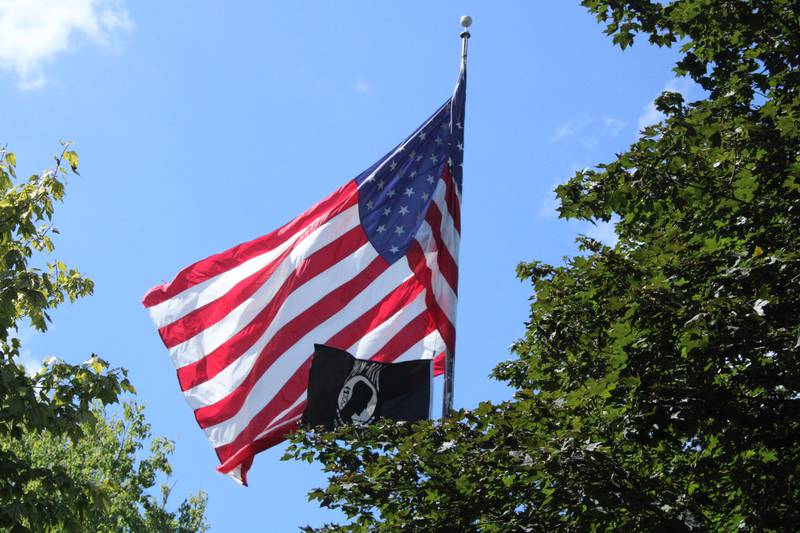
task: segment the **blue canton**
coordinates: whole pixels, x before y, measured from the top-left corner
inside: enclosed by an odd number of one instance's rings
[[[359,211],[361,223],[370,241],[381,256],[391,264],[404,256],[412,242],[426,214],[436,187],[443,178],[445,165],[449,165],[451,174],[460,191],[462,173],[465,76],[462,72],[455,94],[415,132],[392,151],[355,179],[359,188]]]

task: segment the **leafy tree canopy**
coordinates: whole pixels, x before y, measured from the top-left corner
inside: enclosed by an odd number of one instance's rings
[[[82,364],[70,364],[51,357],[37,373],[27,373],[20,360],[21,342],[15,335],[19,327],[28,325],[45,332],[50,319],[48,312],[64,302],[91,294],[94,283],[60,261],[47,261],[54,249],[52,235],[59,233],[52,224],[55,204],[63,199],[67,171],[77,174],[79,157],[66,142],[52,169],[18,181],[15,154],[0,148],[0,530],[27,531],[195,530],[204,528],[203,513],[206,498],[201,494],[183,503],[176,514],[164,510],[166,494],[160,504],[142,492],[155,484],[155,474],[170,472],[167,456],[173,444],[160,438],[152,441],[149,458],[135,460],[150,431],[138,406],[125,407],[124,421],[105,420],[103,407],[117,402],[121,392],[135,392],[123,369],[110,369],[107,362],[93,354]]]
[[[517,388],[514,400],[497,405],[485,403],[444,423],[405,425],[386,422],[363,428],[344,428],[337,433],[299,432],[286,457],[320,461],[330,475],[328,485],[309,494],[323,506],[342,510],[351,520],[330,529],[537,531],[549,528],[579,530],[787,530],[800,521],[800,275],[800,2],[789,0],[583,0],[616,44],[624,49],[642,35],[658,46],[680,45],[681,57],[674,71],[701,84],[708,97],[688,104],[678,93],[663,93],[655,103],[666,119],[643,130],[637,142],[611,162],[579,173],[557,189],[562,217],[596,221],[618,216],[618,242],[613,248],[581,236],[581,254],[556,267],[536,262],[520,264],[517,275],[532,282],[533,295],[526,335],[512,346],[515,358],[498,366],[492,374]]]
[[[174,449],[174,443],[162,437],[151,439],[150,425],[145,421],[143,406],[130,402],[122,405],[122,418],[111,417],[98,405],[93,406],[94,421],[82,424],[82,438],[74,440],[64,435],[55,435],[47,431],[32,432],[11,443],[10,448],[39,468],[59,471],[79,485],[93,487],[96,495],[93,511],[83,515],[78,524],[70,524],[75,530],[99,532],[143,531],[152,532],[185,532],[204,531],[208,528],[204,518],[206,495],[201,492],[183,501],[175,513],[165,509],[172,488],[163,482],[160,487],[161,498],[157,499],[146,491],[156,485],[158,478],[173,473],[168,458]],[[51,491],[39,481],[33,481],[22,488],[26,499],[34,501],[36,506],[57,512],[63,508],[69,509],[74,505],[69,495]],[[149,453],[145,455],[143,451],[149,439]]]

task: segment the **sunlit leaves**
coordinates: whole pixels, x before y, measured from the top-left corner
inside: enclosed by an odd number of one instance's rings
[[[79,425],[84,437],[77,439],[47,430],[26,431],[21,438],[11,441],[0,438],[0,444],[28,462],[39,475],[28,479],[18,488],[19,501],[31,507],[45,509],[62,520],[58,527],[78,531],[204,531],[207,527],[204,517],[206,494],[200,492],[183,501],[175,512],[166,508],[171,489],[167,482],[172,470],[168,459],[174,448],[172,441],[161,438],[153,438],[142,407],[134,403],[124,403],[120,417],[110,416],[100,405],[94,404],[86,421]],[[27,513],[22,515],[24,526],[38,531],[51,526],[55,519]],[[158,498],[149,492],[160,482],[160,494]],[[103,362],[93,357],[88,363],[99,368]],[[60,490],[52,490],[57,482]]]
[[[47,262],[54,247],[53,236],[57,231],[52,224],[55,205],[64,195],[64,163],[76,171],[79,157],[65,142],[54,166],[24,180],[16,180],[17,156],[5,149],[0,150],[0,304],[0,529],[29,530],[79,530],[82,518],[105,509],[109,489],[81,479],[73,479],[63,471],[35,461],[26,446],[20,447],[21,439],[42,436],[71,443],[79,443],[97,420],[90,407],[115,404],[121,391],[134,391],[124,369],[111,369],[107,362],[94,354],[82,364],[71,364],[53,357],[48,358],[40,370],[27,372],[21,361],[22,345],[16,335],[20,327],[32,327],[40,331],[46,331],[50,320],[49,312],[62,303],[91,294],[94,284],[74,269],[57,260]]]
[[[66,150],[63,155],[64,159],[69,165],[71,169],[75,174],[79,174],[77,170],[78,166],[79,159],[77,153],[71,150]]]

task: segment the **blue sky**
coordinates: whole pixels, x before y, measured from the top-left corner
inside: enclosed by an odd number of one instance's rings
[[[320,525],[339,516],[307,502],[306,492],[325,481],[317,465],[279,462],[282,447],[258,455],[245,489],[214,471],[217,460],[179,392],[171,363],[140,301],[145,291],[194,261],[277,228],[356,175],[412,131],[451,94],[458,73],[460,16],[467,13],[474,18],[470,48],[465,150],[458,353],[455,387],[456,407],[509,398],[511,390],[487,377],[493,366],[509,357],[508,346],[523,333],[531,288],[513,277],[517,262],[536,259],[554,263],[575,252],[574,239],[580,232],[613,242],[613,227],[558,220],[552,189],[578,169],[610,160],[633,141],[639,128],[659,119],[650,102],[664,89],[693,90],[670,72],[676,53],[640,42],[622,54],[578,2],[375,2],[363,1],[249,2],[82,0],[0,0],[0,142],[17,153],[19,174],[26,175],[48,167],[61,139],[73,140],[81,158],[81,177],[69,178],[66,202],[57,208],[57,256],[96,281],[96,295],[56,311],[50,332],[43,335],[24,330],[26,362],[33,367],[51,354],[77,363],[93,352],[128,370],[155,431],[177,441],[173,463],[176,500],[201,487],[209,493],[208,517],[214,531],[285,531],[304,524]]]

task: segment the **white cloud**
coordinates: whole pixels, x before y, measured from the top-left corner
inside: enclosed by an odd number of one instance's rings
[[[581,121],[569,121],[558,127],[551,138],[551,142],[558,142],[563,141],[573,136],[584,128],[587,122]]]
[[[622,120],[607,116],[603,116],[603,123],[606,130],[611,136],[616,136],[622,129],[627,123]]]
[[[0,68],[16,74],[18,87],[24,90],[42,87],[48,81],[43,68],[57,55],[72,48],[82,36],[100,46],[109,47],[117,36],[130,30],[133,25],[122,0],[0,0]]]
[[[650,102],[645,108],[643,112],[640,116],[638,120],[638,125],[641,130],[646,127],[657,123],[661,121],[664,117],[664,115],[658,111],[654,103]]]
[[[644,110],[638,120],[639,130],[659,122],[665,118],[664,115],[657,110],[653,101],[646,105]],[[686,78],[677,78],[669,81],[665,86],[662,91],[678,92],[687,98],[696,85],[690,80]]]
[[[363,94],[369,92],[371,89],[371,87],[366,81],[362,80],[358,80],[355,85],[355,87],[356,91]]]
[[[30,351],[24,350],[20,355],[20,362],[25,369],[26,373],[30,376],[34,375],[43,368],[43,364],[41,360],[31,356]]]
[[[623,121],[609,116],[603,116],[601,121],[592,119],[572,120],[566,122],[562,124],[555,130],[550,139],[552,143],[562,142],[575,137],[581,134],[577,141],[582,146],[587,149],[592,149],[597,147],[600,143],[600,139],[606,135],[616,136],[627,123]]]

